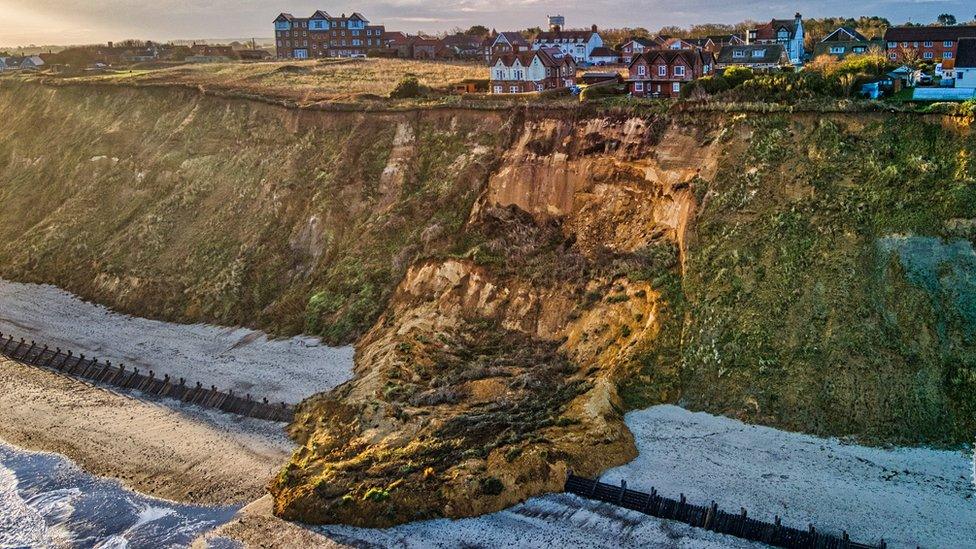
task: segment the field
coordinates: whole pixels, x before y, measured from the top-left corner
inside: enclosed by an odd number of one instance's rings
[[[340,101],[362,99],[372,96],[386,97],[405,76],[414,74],[423,85],[438,89],[445,89],[455,82],[471,78],[487,78],[487,68],[478,64],[388,59],[332,59],[324,60],[268,62],[264,63],[216,63],[179,66],[155,70],[136,70],[96,76],[86,76],[70,80],[138,84],[182,84],[216,90],[226,90],[300,101]]]

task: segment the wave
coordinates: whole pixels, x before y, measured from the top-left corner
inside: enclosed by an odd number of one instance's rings
[[[186,547],[200,535],[229,521],[240,507],[236,506],[213,507],[182,504],[149,497],[124,488],[119,482],[90,475],[66,458],[56,454],[26,451],[0,441],[0,548],[68,547],[73,548],[165,548]]]

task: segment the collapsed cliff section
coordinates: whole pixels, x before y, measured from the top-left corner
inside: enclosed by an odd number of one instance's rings
[[[376,326],[357,344],[357,379],[331,393],[304,402],[291,432],[302,446],[272,486],[276,513],[291,520],[337,522],[375,526],[435,517],[459,517],[495,511],[539,493],[561,490],[568,471],[590,476],[635,457],[635,445],[622,420],[626,406],[617,389],[633,372],[638,353],[655,345],[666,319],[673,325],[673,314],[657,283],[680,274],[680,257],[694,210],[693,182],[714,174],[719,146],[713,144],[719,126],[681,127],[664,117],[589,120],[584,125],[554,118],[530,119],[503,158],[446,257],[433,257],[411,267]],[[672,368],[661,375],[676,377]]]
[[[4,80],[0,90],[0,276],[21,281],[51,283],[124,312],[176,321],[251,326],[279,335],[303,333],[322,336],[332,343],[350,343],[368,330],[412,261],[436,251],[428,247],[437,235],[454,233],[462,226],[511,133],[512,114],[508,112],[423,111],[399,113],[329,113],[287,109],[256,102],[215,98],[187,90],[84,86],[49,87]]]
[[[89,298],[138,315],[261,327],[280,334],[302,332],[357,344],[356,379],[303,403],[291,431],[301,446],[271,487],[279,515],[310,521],[383,525],[426,517],[469,515],[498,509],[537,493],[559,489],[567,469],[591,475],[634,457],[634,445],[621,420],[624,411],[666,401],[783,428],[881,443],[959,444],[976,432],[976,281],[976,144],[965,121],[904,114],[739,114],[553,111],[420,111],[408,113],[333,113],[304,111],[171,90],[38,86],[1,82],[0,99],[0,277],[57,284]]]

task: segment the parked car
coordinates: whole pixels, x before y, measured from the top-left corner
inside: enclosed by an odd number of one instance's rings
[[[918,77],[916,82],[920,85],[931,85],[933,81],[933,77],[931,75],[922,73]]]

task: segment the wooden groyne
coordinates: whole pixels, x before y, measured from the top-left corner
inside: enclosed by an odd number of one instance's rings
[[[660,496],[654,489],[649,493],[628,490],[626,480],[615,486],[570,474],[566,480],[565,491],[581,497],[610,504],[659,518],[676,521],[718,533],[730,535],[747,540],[760,542],[776,547],[795,549],[887,549],[883,538],[876,546],[851,541],[846,531],[839,536],[818,532],[812,524],[805,530],[783,526],[778,516],[770,523],[749,517],[744,507],[739,513],[728,513],[719,509],[714,501],[708,506],[698,506],[688,503],[682,494],[678,500]]]
[[[0,332],[0,355],[14,361],[42,368],[70,377],[95,383],[143,393],[148,395],[178,400],[182,402],[237,415],[278,422],[289,422],[293,420],[295,411],[294,406],[283,403],[270,403],[267,399],[255,400],[250,394],[238,395],[231,390],[223,391],[214,386],[205,387],[200,383],[190,384],[183,378],[171,379],[169,375],[157,377],[155,371],[142,372],[137,368],[127,369],[124,364],[114,365],[108,361],[103,362],[95,358],[88,358],[83,354],[76,355],[71,351],[63,351],[59,348],[51,349],[46,345],[41,346],[33,341],[17,340]]]

